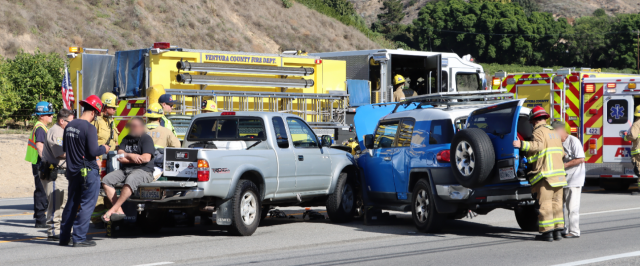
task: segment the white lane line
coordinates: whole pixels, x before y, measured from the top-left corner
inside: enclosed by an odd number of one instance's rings
[[[0,202],[5,201],[9,201],[24,200],[33,199],[29,197],[25,197],[27,198],[13,198],[1,199],[0,197]]]
[[[166,265],[175,263],[173,262],[158,262],[156,263],[143,264],[137,265],[133,265],[136,266],[149,266]]]
[[[640,210],[640,207],[637,207],[635,208],[620,209],[614,210],[605,211],[595,212],[585,213],[581,213],[580,216],[596,214],[608,213],[613,212],[625,211],[636,210]]]
[[[555,266],[570,266],[581,265],[599,262],[617,259],[622,258],[640,256],[640,251],[635,251],[637,252],[624,253],[615,255],[607,256],[591,259],[572,262],[562,264],[552,265]]]

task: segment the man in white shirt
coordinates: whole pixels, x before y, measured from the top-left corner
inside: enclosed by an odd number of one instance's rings
[[[579,212],[581,191],[585,181],[585,166],[584,161],[585,155],[583,150],[583,146],[579,139],[567,133],[564,122],[558,121],[552,122],[552,127],[557,131],[561,138],[565,155],[563,159],[565,170],[567,174],[567,185],[564,189],[564,212],[565,228],[562,236],[565,238],[579,238],[580,234],[579,223]]]

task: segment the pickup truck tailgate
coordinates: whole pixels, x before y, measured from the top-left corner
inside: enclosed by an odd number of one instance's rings
[[[197,159],[198,149],[172,148],[166,148],[164,156],[164,171],[163,175],[169,177],[197,178]]]

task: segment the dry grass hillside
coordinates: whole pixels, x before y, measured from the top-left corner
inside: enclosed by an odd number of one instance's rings
[[[597,9],[601,8],[611,15],[619,13],[636,13],[640,12],[640,0],[539,0],[539,5],[542,11],[545,11],[565,17],[577,17],[590,15]]]
[[[353,3],[357,13],[361,15],[369,25],[378,20],[377,15],[383,12],[383,10],[379,9],[383,7],[383,0],[347,0]],[[427,2],[434,1],[432,0],[402,0],[404,7],[405,16],[401,23],[408,24],[418,17],[419,10],[426,5]]]
[[[284,8],[282,0],[13,0],[0,2],[0,56],[13,57],[21,48],[30,53],[38,49],[45,52],[65,53],[68,46],[74,45],[95,48],[108,48],[112,50],[123,50],[149,47],[154,41],[164,41],[186,48],[263,52],[273,53],[286,49],[302,49],[312,52],[364,49],[377,49],[377,45],[357,30],[296,3],[290,8]]]

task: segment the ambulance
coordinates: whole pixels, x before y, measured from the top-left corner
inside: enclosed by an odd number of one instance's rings
[[[116,115],[116,125],[122,139],[126,134],[125,124],[131,117],[144,115],[148,105],[157,102],[158,97],[165,93],[171,94],[178,103],[167,117],[171,120],[180,139],[184,137],[192,116],[200,113],[201,105],[204,101],[215,101],[219,111],[266,111],[292,113],[303,117],[320,135],[331,134],[335,128],[345,127],[345,113],[349,99],[346,90],[346,62],[338,60],[328,60],[315,56],[310,56],[301,51],[287,51],[280,54],[268,54],[218,51],[180,48],[161,41],[149,48],[121,51],[110,54],[108,50],[76,47],[69,48],[69,71],[76,102],[74,108],[80,110],[79,101],[93,94],[100,96],[106,92],[113,92],[120,98]]]
[[[637,183],[638,178],[634,173],[630,158],[631,143],[623,140],[621,136],[622,132],[628,130],[633,122],[633,110],[639,104],[640,90],[635,91],[636,81],[640,82],[640,76],[621,73],[603,73],[598,69],[559,69],[556,73],[549,69],[542,72],[509,74],[502,72],[497,72],[492,79],[492,89],[505,89],[515,94],[517,98],[526,98],[525,107],[543,106],[551,115],[550,122],[558,120],[566,123],[566,129],[581,140],[584,145],[586,174],[587,180],[598,181],[601,187],[607,190],[627,190],[630,184]]]

